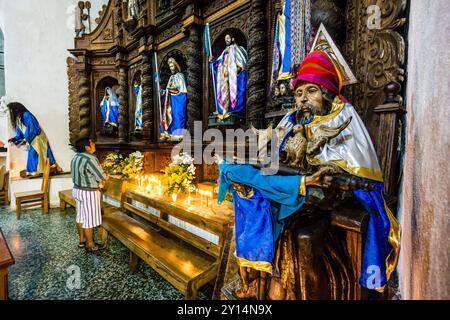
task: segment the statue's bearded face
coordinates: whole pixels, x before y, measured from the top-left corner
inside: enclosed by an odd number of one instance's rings
[[[234,38],[230,35],[228,33],[225,37],[225,42],[227,46],[229,46],[234,42]]]
[[[295,94],[296,110],[300,113],[304,115],[323,115],[327,113],[327,108],[323,90],[320,86],[315,84],[309,83],[302,83],[297,85],[295,90]]]

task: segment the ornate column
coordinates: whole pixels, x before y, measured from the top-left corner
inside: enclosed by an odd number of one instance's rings
[[[152,63],[151,52],[145,52],[143,56],[142,68],[143,72],[142,81],[142,97],[143,119],[143,138],[145,142],[149,143],[153,142],[154,138],[154,124],[153,117],[154,119],[153,104],[153,70]]]
[[[200,25],[194,24],[189,27],[189,36],[187,54],[187,58],[188,76],[187,80],[188,86],[188,94],[187,117],[187,128],[193,136],[194,133],[194,121],[201,121],[202,117],[202,65],[201,46],[202,48]]]
[[[119,96],[119,143],[124,143],[128,142],[129,130],[128,107],[128,77],[126,68],[124,66],[120,66],[119,69],[119,80],[118,78],[119,86],[118,94]]]
[[[247,103],[247,114],[248,124],[253,124],[256,128],[260,128],[263,124],[264,118],[266,99],[266,69],[267,45],[265,9],[264,5],[266,1],[260,0],[252,0],[251,4],[248,53],[249,59],[248,67],[249,71]]]
[[[79,138],[86,137],[91,137],[91,114],[90,83],[87,70],[83,70],[79,71],[79,88],[80,86],[78,98],[79,102],[79,115],[80,127]]]
[[[187,55],[187,67],[188,75],[187,82],[188,88],[187,123],[187,128],[192,136],[194,133],[194,121],[202,121],[202,95],[203,91],[202,82],[202,75],[203,71],[202,64],[202,53],[201,49],[203,46],[201,32],[202,21],[197,16],[198,9],[194,4],[190,4],[185,9],[183,25],[183,30],[188,36],[186,57]]]
[[[378,134],[376,142],[376,148],[385,181],[385,194],[391,198],[395,198],[397,193],[399,156],[398,150],[400,125],[401,118],[406,112],[406,111],[399,102],[398,96],[401,89],[401,85],[397,81],[393,81],[387,85],[384,90],[386,98],[384,103],[374,108],[374,113],[379,115],[379,121]]]

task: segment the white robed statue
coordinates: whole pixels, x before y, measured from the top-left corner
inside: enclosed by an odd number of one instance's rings
[[[174,58],[169,58],[168,63],[172,74],[168,82],[166,89],[163,94],[163,99],[164,103],[161,112],[161,127],[160,131],[162,139],[181,139],[186,128],[186,115],[188,99],[187,94],[187,87],[184,75],[183,74],[179,65]]]
[[[227,118],[231,112],[232,113],[241,114],[245,112],[246,100],[247,74],[247,64],[248,58],[247,51],[242,47],[237,45],[234,38],[228,34],[225,37],[225,41],[227,46],[219,58],[215,61],[213,61],[213,68],[216,93],[217,112],[220,119]]]

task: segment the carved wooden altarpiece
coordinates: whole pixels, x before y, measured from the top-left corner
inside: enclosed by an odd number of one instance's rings
[[[235,36],[238,44],[246,48],[249,56],[248,67],[249,74],[246,119],[246,124],[261,128],[265,126],[271,74],[272,51],[276,17],[281,8],[279,0],[171,0],[167,1],[139,0],[140,10],[138,17],[128,17],[127,2],[123,0],[110,0],[100,13],[97,28],[90,33],[75,38],[75,44],[68,59],[70,141],[74,142],[78,137],[90,137],[96,141],[101,158],[111,151],[119,150],[124,153],[140,150],[145,154],[145,172],[160,172],[170,161],[170,152],[173,144],[158,142],[160,116],[155,85],[156,62],[160,71],[162,87],[168,76],[167,59],[172,56],[179,60],[186,77],[188,89],[187,127],[192,133],[194,121],[202,121],[206,130],[208,117],[214,110],[214,101],[208,61],[204,50],[203,27],[209,23],[213,55],[217,57],[224,48],[224,34],[229,33]],[[359,83],[346,89],[345,94],[363,118],[374,140],[386,181],[386,192],[389,205],[395,210],[398,177],[399,135],[403,109],[401,97],[405,58],[405,32],[407,0],[335,0],[331,1],[314,0],[317,10],[323,10],[323,17],[327,17],[327,10],[338,12],[345,22],[345,28],[334,30],[336,37],[344,40],[339,44]],[[119,98],[119,124],[117,136],[105,136],[101,134],[100,103],[106,87],[116,87]],[[132,86],[135,80],[142,84],[143,96],[143,133],[139,136],[134,135],[134,116],[135,100]],[[218,172],[216,166],[204,166],[199,178],[203,180],[216,181]],[[347,232],[348,250],[359,250],[363,244],[357,233]],[[380,14],[380,23],[375,29],[369,26],[368,20],[374,12]],[[351,293],[351,298],[361,298],[362,294],[356,284]],[[331,14],[328,22],[331,30],[335,17]],[[227,268],[225,264],[222,276],[227,282]],[[357,267],[360,262],[353,256],[352,266]]]

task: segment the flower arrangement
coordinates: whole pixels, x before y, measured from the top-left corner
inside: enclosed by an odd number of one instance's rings
[[[129,179],[133,179],[143,171],[143,155],[141,152],[137,151],[133,153],[131,153],[122,163],[121,161],[122,171],[122,175],[127,178]]]
[[[122,170],[121,163],[123,160],[123,156],[118,153],[114,152],[109,154],[108,154],[102,165],[103,170],[108,174],[122,174]]]
[[[121,175],[128,179],[134,179],[137,175],[141,173],[143,169],[143,157],[142,152],[136,151],[124,159],[122,155],[117,153],[112,153],[108,154],[102,166],[106,173],[111,174],[117,175]]]
[[[183,153],[178,156],[173,157],[173,161],[165,170],[165,175],[168,181],[168,193],[176,195],[180,193],[195,192],[195,187],[193,183],[195,176],[196,169],[194,165],[192,157],[186,153]]]

